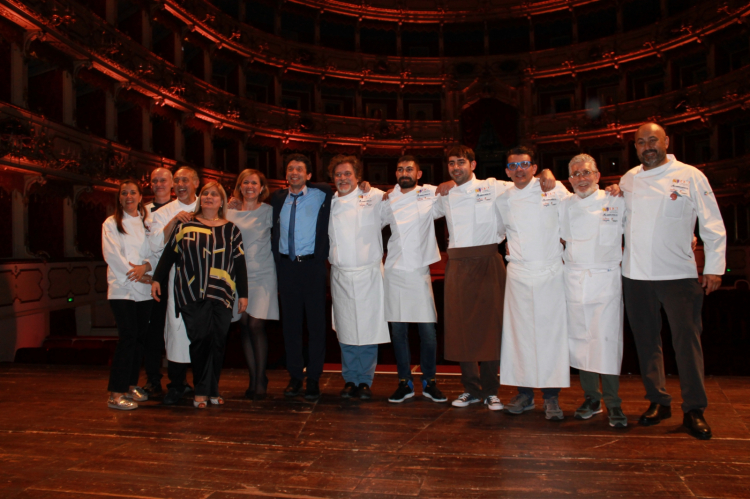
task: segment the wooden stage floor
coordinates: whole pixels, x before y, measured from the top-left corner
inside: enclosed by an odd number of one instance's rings
[[[373,402],[343,401],[337,395],[343,384],[339,374],[327,373],[320,382],[324,395],[318,403],[306,403],[302,399],[286,400],[281,393],[288,380],[285,371],[270,371],[270,399],[256,403],[245,399],[246,371],[224,370],[221,384],[226,406],[199,411],[187,404],[167,408],[154,401],[144,402],[137,411],[120,412],[106,408],[107,368],[0,364],[0,498],[81,498],[104,497],[242,499],[253,497],[350,497],[373,498],[405,496],[436,498],[511,497],[750,497],[750,378],[712,377],[707,379],[710,405],[705,415],[715,434],[711,441],[698,441],[683,432],[678,400],[674,400],[674,418],[649,429],[635,425],[637,417],[647,407],[639,377],[623,376],[620,391],[630,426],[622,431],[609,428],[605,414],[583,423],[571,417],[582,398],[576,377],[560,397],[567,419],[559,424],[546,421],[540,408],[518,417],[490,411],[478,404],[461,410],[417,396],[404,404],[389,404],[386,399],[396,386],[395,375],[376,375]],[[458,376],[442,376],[438,383],[450,398],[462,392]],[[669,390],[679,398],[678,380],[669,378]],[[501,387],[502,401],[510,400],[514,388]]]

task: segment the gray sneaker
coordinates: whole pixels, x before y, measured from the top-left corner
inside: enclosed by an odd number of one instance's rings
[[[563,412],[559,406],[558,397],[553,397],[544,400],[545,419],[553,421],[561,421],[565,418]]]
[[[533,395],[532,398],[525,394],[519,393],[507,404],[505,406],[505,411],[511,414],[520,414],[524,412],[532,410],[535,408]]]
[[[574,415],[574,419],[585,420],[589,419],[594,415],[602,413],[601,401],[595,401],[587,396],[584,402],[576,411]]]
[[[618,428],[622,428],[627,427],[627,418],[622,411],[620,407],[613,407],[608,409],[609,423],[611,427]]]

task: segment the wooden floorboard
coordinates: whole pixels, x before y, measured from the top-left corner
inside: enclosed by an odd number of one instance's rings
[[[559,424],[544,420],[540,393],[536,410],[517,416],[493,412],[478,404],[460,410],[416,396],[403,404],[389,404],[386,399],[395,388],[395,375],[375,375],[374,400],[367,402],[341,400],[337,395],[343,384],[340,374],[326,373],[320,383],[324,396],[316,403],[285,399],[281,394],[288,379],[283,371],[270,371],[269,399],[255,402],[243,398],[248,376],[243,370],[225,370],[220,383],[226,406],[198,412],[187,399],[176,407],[161,406],[157,400],[142,403],[138,411],[120,412],[106,408],[107,368],[0,364],[0,498],[200,498],[221,499],[274,498],[381,498],[404,497],[445,498],[536,497],[750,498],[750,378],[709,377],[706,381],[710,404],[705,416],[715,432],[712,441],[699,441],[689,436],[681,426],[679,383],[675,377],[668,378],[668,390],[674,395],[673,418],[655,427],[638,427],[635,420],[647,405],[639,377],[622,376],[620,393],[630,426],[622,431],[609,428],[605,413],[582,423],[571,416],[583,399],[576,376],[559,398],[567,419]],[[452,399],[462,391],[458,376],[440,377],[440,387]],[[500,395],[503,402],[512,398],[515,388],[503,386]]]

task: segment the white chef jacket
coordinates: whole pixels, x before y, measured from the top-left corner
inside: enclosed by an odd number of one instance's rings
[[[695,258],[691,248],[693,233],[697,218],[705,256],[704,274],[723,275],[725,270],[726,232],[717,202],[706,176],[696,168],[677,161],[673,155],[668,155],[668,164],[646,171],[641,165],[630,170],[621,178],[620,187],[624,194],[626,206],[625,229],[625,246],[622,269],[623,276],[637,280],[670,280],[698,277]]]
[[[367,345],[391,342],[384,313],[384,298],[382,266],[382,227],[383,191],[373,188],[367,194],[357,189],[342,197],[336,193],[332,199],[328,233],[330,242],[331,284],[333,327],[337,334],[340,343],[351,345]]]
[[[175,273],[174,266],[170,271],[168,287],[168,303],[165,328],[165,340],[167,359],[174,362],[185,363],[190,363],[189,347],[190,343],[182,317],[176,317],[174,285]],[[187,206],[176,199],[153,213],[153,220],[150,227],[150,235],[149,240],[152,252],[157,259],[160,257],[166,244],[164,238],[164,228],[180,211],[191,212],[195,211],[197,200]]]
[[[419,186],[404,194],[397,184],[383,208],[383,218],[385,223],[390,225],[391,231],[385,265],[385,317],[388,322],[436,322],[437,317],[429,268],[430,264],[440,261],[441,257],[435,236],[433,205],[437,202],[436,187],[428,185]]]
[[[478,246],[493,244],[500,244],[505,237],[498,234],[497,225],[497,218],[494,207],[495,200],[509,188],[514,183],[501,181],[491,178],[484,180],[479,180],[473,175],[465,184],[452,188],[447,196],[440,196],[434,206],[434,215],[435,219],[445,216],[449,232],[449,248],[458,248]]]
[[[125,274],[132,269],[131,262],[137,266],[149,262],[152,267],[151,275],[158,260],[152,259],[144,225],[140,216],[133,217],[126,213],[123,213],[122,225],[127,234],[120,233],[117,228],[116,222],[113,216],[108,217],[102,225],[102,246],[104,259],[108,265],[107,274],[108,291],[107,298],[111,300],[118,299],[122,300],[143,301],[151,299],[150,293],[151,285],[130,281]]]
[[[622,258],[622,240],[625,203],[623,197],[611,197],[600,189],[585,198],[573,194],[562,203],[561,236],[566,242],[564,256],[564,270],[568,317],[568,332],[571,366],[586,371],[619,376],[623,352],[623,323],[624,313],[620,265]]]
[[[562,264],[562,246],[560,242],[559,215],[562,201],[571,194],[558,182],[553,190],[543,193],[538,179],[534,178],[524,189],[520,190],[513,186],[500,196],[494,204],[497,213],[499,234],[507,236],[509,249],[504,308],[500,376],[501,383],[509,385],[542,388],[569,387],[569,352],[565,293]]]

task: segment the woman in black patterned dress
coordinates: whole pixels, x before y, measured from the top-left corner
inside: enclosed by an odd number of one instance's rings
[[[190,353],[195,384],[195,408],[206,408],[209,398],[211,404],[218,405],[225,403],[219,394],[218,387],[228,332],[231,321],[235,290],[238,297],[238,309],[240,313],[246,309],[248,292],[245,260],[240,230],[231,222],[226,220],[227,196],[222,186],[216,182],[210,182],[201,189],[193,221],[176,225],[154,274],[152,293],[155,299],[159,302],[161,291],[159,282],[167,277],[173,264],[177,264],[174,286],[176,314],[182,314],[190,342]]]

